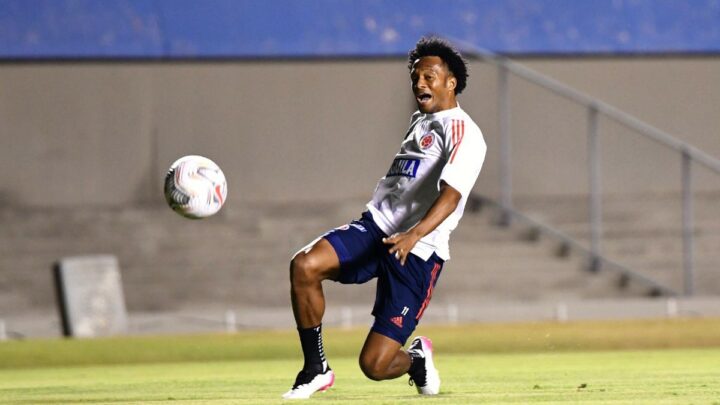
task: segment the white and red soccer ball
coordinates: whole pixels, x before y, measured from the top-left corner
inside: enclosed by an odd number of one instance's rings
[[[164,192],[167,203],[175,212],[187,218],[196,219],[208,217],[218,212],[225,202],[227,195],[227,185],[225,177],[220,167],[211,160],[201,156],[189,155],[180,158],[172,164],[165,177]]]

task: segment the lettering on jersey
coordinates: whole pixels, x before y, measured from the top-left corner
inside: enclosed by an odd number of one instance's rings
[[[396,158],[390,168],[386,176],[386,177],[405,176],[403,177],[415,178],[417,173],[418,168],[420,164],[419,159]]]
[[[352,223],[349,225],[364,233],[367,232],[366,228],[362,225],[358,223]]]
[[[434,138],[435,140],[434,133],[430,132],[421,137],[419,144],[422,150],[423,149],[427,149],[431,147],[434,143]]]

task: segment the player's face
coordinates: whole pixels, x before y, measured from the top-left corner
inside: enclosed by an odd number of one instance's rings
[[[412,89],[420,112],[425,113],[433,113],[452,108],[457,106],[454,90],[457,82],[448,69],[447,66],[440,57],[434,56],[426,56],[419,59],[415,62],[411,71],[411,79]]]

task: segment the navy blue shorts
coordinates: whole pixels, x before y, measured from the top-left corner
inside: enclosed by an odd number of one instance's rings
[[[387,252],[391,246],[383,243],[382,239],[387,236],[378,228],[369,212],[365,212],[360,219],[328,232],[324,237],[333,247],[340,260],[340,275],[337,281],[344,284],[361,284],[377,277],[377,289],[375,302],[372,314],[376,317],[372,330],[397,341],[403,346],[411,335],[429,303],[435,285],[443,267],[443,261],[435,253],[426,261],[410,253],[404,266],[392,255]]]

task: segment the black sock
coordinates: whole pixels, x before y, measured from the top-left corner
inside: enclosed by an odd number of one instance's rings
[[[424,370],[425,361],[424,357],[423,357],[418,354],[414,352],[408,352],[411,362],[408,372],[409,376],[416,376],[420,371]]]
[[[321,328],[322,324],[308,329],[298,328],[302,348],[305,362],[303,368],[305,370],[314,371],[322,373],[328,369],[323,347]]]

